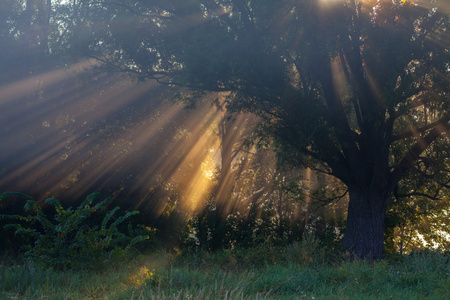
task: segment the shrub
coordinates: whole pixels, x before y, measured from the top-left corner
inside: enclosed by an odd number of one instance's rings
[[[320,264],[326,262],[326,249],[320,243],[319,239],[317,239],[314,233],[304,233],[300,242],[294,242],[286,247],[285,254],[286,261],[290,263],[306,266],[313,264]]]
[[[108,262],[127,259],[132,253],[135,245],[149,238],[149,235],[136,234],[136,230],[129,222],[127,235],[120,230],[130,217],[139,213],[138,211],[128,212],[121,216],[116,216],[118,207],[108,211],[106,205],[111,197],[98,202],[99,193],[89,195],[77,209],[70,208],[64,209],[58,200],[53,198],[46,199],[45,202],[55,208],[56,212],[52,218],[46,215],[39,204],[28,197],[24,207],[26,214],[22,215],[0,215],[0,220],[8,220],[7,228],[13,228],[16,235],[20,235],[30,241],[26,246],[25,255],[33,261],[56,269],[91,269],[103,267]],[[5,193],[0,197],[0,201],[8,196],[13,193]]]
[[[9,228],[4,226],[10,223],[10,220],[5,218],[3,219],[0,218],[0,256],[9,257],[14,257],[16,260],[20,258],[21,254],[20,249],[31,242],[24,236],[14,235],[14,228]],[[17,215],[23,213],[23,207],[27,200],[32,199],[24,194],[18,193],[6,193],[0,196],[0,215],[7,213],[10,215]],[[16,220],[17,223],[27,223],[20,220]]]

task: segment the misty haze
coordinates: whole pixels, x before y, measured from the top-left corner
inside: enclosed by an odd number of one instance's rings
[[[1,0],[0,11],[0,298],[33,299],[42,296],[91,298],[84,291],[99,278],[106,282],[102,292],[93,292],[92,297],[114,299],[194,298],[199,299],[243,298],[304,299],[340,298],[367,297],[448,298],[450,233],[450,48],[449,5],[446,0],[285,0],[275,1],[253,0],[147,0]],[[87,282],[66,292],[44,291],[39,277],[51,277],[55,287],[68,270],[89,274]],[[410,271],[411,281],[387,275],[396,260]],[[31,279],[14,281],[15,268]],[[366,282],[362,273],[371,263],[374,270]],[[311,270],[311,278],[302,277],[302,270]],[[206,273],[201,279],[194,269]],[[419,288],[422,277],[426,288]],[[117,275],[108,279],[106,272]]]

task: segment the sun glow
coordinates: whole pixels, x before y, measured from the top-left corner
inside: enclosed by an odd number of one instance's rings
[[[208,152],[208,154],[204,161],[202,163],[201,167],[203,174],[206,178],[210,180],[214,180],[215,176],[216,176],[217,170],[219,163],[217,155],[218,153],[218,141],[215,146],[217,147],[211,147]]]

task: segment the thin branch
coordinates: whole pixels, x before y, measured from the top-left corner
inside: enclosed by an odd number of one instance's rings
[[[333,202],[337,203],[338,202],[345,197],[348,193],[349,192],[347,188],[342,194],[331,198],[322,200],[314,197],[313,195],[309,195],[317,202],[320,202],[321,204],[317,206],[316,207],[314,211],[315,214],[320,208],[324,207],[329,204]]]
[[[438,179],[433,175],[426,174],[426,173],[416,168],[413,169],[419,174],[419,175],[423,177],[431,180],[435,182],[441,186],[445,188],[446,188],[450,189],[450,185],[449,183],[450,181],[445,183]]]
[[[415,136],[417,133],[423,133],[428,130],[440,125],[446,122],[450,121],[450,113],[447,113],[443,118],[435,122],[429,124],[420,128],[415,128],[414,131],[410,131],[406,132],[396,135],[391,138],[391,143],[398,140],[407,138]]]
[[[417,192],[413,192],[411,193],[403,194],[395,193],[395,197],[401,198],[405,198],[413,196],[419,196],[427,198],[431,200],[440,200],[443,198],[439,197],[438,198],[438,193],[435,193],[435,195],[429,195],[425,193]]]
[[[417,141],[409,150],[401,160],[394,168],[390,176],[390,181],[392,185],[396,185],[398,183],[405,173],[409,171],[413,165],[415,161],[419,159],[421,153],[427,149],[435,140],[442,136],[443,133],[450,131],[450,123],[447,122],[435,127],[425,136]]]

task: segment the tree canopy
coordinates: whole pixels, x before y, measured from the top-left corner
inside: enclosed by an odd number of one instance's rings
[[[140,79],[153,79],[163,84],[199,91],[223,92],[226,96],[225,105],[228,110],[249,112],[259,116],[267,129],[276,139],[280,157],[293,167],[307,167],[337,177],[346,185],[350,197],[344,248],[361,258],[382,258],[386,210],[396,201],[408,201],[413,194],[432,200],[442,198],[442,190],[450,187],[450,114],[449,75],[450,71],[449,8],[445,1],[411,0],[380,1],[250,0],[195,0],[149,1],[123,0],[75,1],[60,4],[57,35],[50,43],[49,51],[61,51],[73,56],[94,58],[113,70],[126,71]]]

